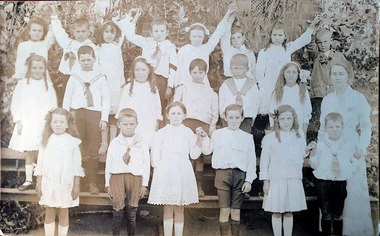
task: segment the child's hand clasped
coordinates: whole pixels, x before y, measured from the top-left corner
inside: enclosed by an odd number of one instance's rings
[[[313,141],[306,147],[305,152],[307,154],[311,153],[310,154],[310,156],[314,156],[316,153],[317,143],[314,141]]]
[[[198,127],[196,130],[196,134],[202,137],[202,138],[207,136],[207,134],[203,129],[202,127]]]

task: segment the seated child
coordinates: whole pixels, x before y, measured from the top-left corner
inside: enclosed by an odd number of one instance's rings
[[[239,235],[240,219],[240,209],[244,200],[244,194],[250,192],[252,181],[257,178],[256,171],[256,162],[255,147],[252,135],[245,132],[239,129],[240,124],[244,119],[243,109],[240,105],[234,104],[226,106],[225,115],[228,127],[214,131],[212,138],[208,145],[203,144],[202,148],[202,152],[207,155],[213,151],[212,162],[212,168],[216,169],[215,186],[217,188],[220,211],[219,223],[221,235],[227,235],[229,225],[228,221],[231,213],[231,229],[232,235]]]
[[[114,139],[111,142],[108,150],[106,163],[105,186],[107,187],[108,197],[113,201],[113,235],[120,235],[121,223],[125,205],[125,198],[127,198],[127,225],[128,235],[135,235],[136,227],[136,214],[139,200],[144,194],[147,188],[150,174],[150,158],[148,146],[141,135],[134,131],[138,125],[138,118],[136,113],[133,109],[127,108],[120,111],[117,124],[120,129],[120,134]]]
[[[310,157],[310,166],[314,169],[313,173],[318,180],[318,201],[322,214],[322,221],[321,223],[323,235],[331,235],[331,219],[333,222],[334,235],[342,235],[343,225],[343,212],[345,200],[347,196],[347,191],[346,189],[347,181],[358,168],[358,160],[354,157],[355,149],[355,145],[352,145],[347,135],[341,135],[344,128],[343,117],[338,113],[329,113],[325,118],[325,130],[328,135],[325,135],[322,140],[318,140],[318,147],[315,142]]]
[[[242,106],[246,116],[241,123],[240,129],[241,129],[248,133],[251,133],[252,127],[253,124],[259,109],[259,93],[258,88],[254,80],[246,77],[246,73],[248,72],[249,68],[248,62],[248,57],[243,54],[236,54],[231,58],[230,65],[230,69],[233,77],[225,80],[219,90],[219,112],[225,127],[226,125],[224,121],[225,120],[224,111],[228,105],[233,104],[237,104]]]
[[[89,161],[84,161],[84,166],[89,186],[89,192],[92,194],[98,194],[99,190],[96,184],[96,177],[98,170],[98,150],[100,146],[101,139],[100,132],[106,128],[110,109],[109,92],[106,77],[93,67],[96,62],[97,62],[93,48],[89,46],[83,46],[79,48],[78,53],[79,63],[82,69],[82,70],[76,72],[71,75],[67,85],[63,102],[63,108],[70,111],[76,115],[76,125],[82,142],[81,147],[82,157],[89,157]]]

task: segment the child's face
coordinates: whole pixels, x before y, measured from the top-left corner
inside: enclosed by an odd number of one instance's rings
[[[134,72],[134,76],[136,81],[140,83],[144,83],[148,80],[149,72],[149,68],[145,63],[141,62],[137,62],[135,65]]]
[[[244,117],[242,116],[240,111],[234,110],[228,110],[226,116],[226,121],[228,125],[228,129],[233,130],[238,130],[240,126],[242,121],[244,120]]]
[[[235,79],[242,79],[246,77],[246,73],[247,73],[249,69],[247,65],[245,65],[231,64],[230,69],[230,70],[232,74]]]
[[[31,64],[30,73],[31,71],[30,75],[32,79],[38,80],[42,79],[45,75],[45,71],[46,71],[44,62],[40,61],[32,61]]]
[[[344,67],[336,65],[331,68],[331,79],[335,89],[341,89],[339,90],[346,89],[348,85],[348,75]]]
[[[190,73],[192,77],[193,81],[193,82],[198,83],[202,83],[204,78],[206,74],[206,71],[200,70],[198,66],[196,67],[192,70],[191,71]]]
[[[285,39],[285,34],[283,30],[281,29],[277,29],[279,30],[274,29],[272,32],[271,36],[271,40],[274,45],[278,46],[282,45]]]
[[[245,38],[242,34],[242,33],[238,32],[240,33],[236,33],[231,36],[231,43],[234,48],[239,48],[243,45]]]
[[[68,124],[66,116],[58,114],[53,114],[52,116],[52,120],[50,125],[51,125],[52,130],[56,135],[60,135],[65,133],[67,128],[68,128]]]
[[[116,34],[116,30],[112,27],[109,24],[103,32],[103,38],[106,43],[112,43],[115,39]]]
[[[89,26],[85,24],[83,25],[76,25],[74,26],[73,35],[76,41],[80,42],[81,43],[88,39],[90,35],[90,33]]]
[[[317,38],[316,41],[318,48],[321,52],[325,52],[329,51],[331,46],[332,40],[330,36],[331,35],[326,34],[324,35],[323,35]]]
[[[292,113],[289,111],[288,111],[281,114],[280,113],[278,120],[279,120],[279,124],[280,130],[285,131],[289,131],[291,130],[293,126],[294,120]]]
[[[343,127],[342,122],[338,120],[339,121],[328,120],[326,124],[325,125],[325,129],[328,135],[330,140],[334,140],[335,141],[340,139],[342,131],[343,131]]]
[[[42,39],[44,32],[43,26],[38,24],[32,23],[30,27],[29,34],[31,40],[34,41],[40,41]]]
[[[162,24],[164,25],[154,25],[152,26],[151,35],[155,41],[159,42],[163,42],[166,38],[168,35],[168,31],[166,27],[166,25]]]
[[[169,120],[171,125],[176,126],[181,125],[184,119],[185,119],[185,115],[181,108],[179,106],[175,106],[170,109],[168,115],[167,113],[167,117]]]
[[[298,76],[298,71],[296,67],[297,66],[291,66],[284,71],[284,75],[286,83],[286,86],[291,87],[295,86]]]
[[[130,117],[122,116],[118,121],[118,126],[120,130],[121,133],[126,137],[131,137],[135,134],[135,130],[138,124],[135,117]]]
[[[202,30],[200,30],[194,29],[196,30],[191,30],[190,33],[190,37],[191,45],[196,46],[194,47],[198,47],[202,45],[203,43],[204,38],[205,34],[206,33]]]
[[[93,70],[93,66],[95,62],[95,58],[90,54],[80,54],[79,57],[79,64],[80,64],[83,71],[91,71]]]

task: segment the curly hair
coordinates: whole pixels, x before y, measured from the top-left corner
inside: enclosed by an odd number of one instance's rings
[[[281,142],[280,133],[281,128],[279,124],[279,116],[284,113],[287,112],[291,112],[293,117],[293,125],[291,129],[295,131],[297,139],[298,138],[302,137],[301,136],[299,132],[299,125],[296,112],[295,112],[294,108],[289,105],[282,105],[275,110],[273,116],[274,121],[274,125],[272,129],[275,133],[275,137],[277,138],[279,142]]]
[[[66,133],[67,133],[76,138],[79,138],[79,134],[76,127],[75,120],[75,116],[64,108],[57,108],[52,111],[49,111],[45,118],[45,123],[43,132],[42,137],[41,146],[45,148],[47,145],[50,137],[53,132],[51,128],[51,124],[52,120],[54,114],[59,115],[64,115],[66,118],[68,126]]]
[[[129,81],[130,83],[129,96],[132,96],[133,94],[134,81],[135,79],[134,71],[137,63],[140,62],[144,63],[148,68],[149,70],[148,78],[147,80],[150,86],[150,88],[151,92],[155,94],[157,90],[155,86],[154,85],[154,76],[153,69],[147,61],[146,59],[140,56],[141,57],[136,57],[131,66],[130,73],[130,77]]]
[[[103,36],[105,29],[106,31],[109,26],[111,28],[111,32],[114,33],[115,33],[115,37],[114,41],[118,43],[122,36],[122,33],[119,27],[114,22],[110,21],[109,21],[107,22],[106,22],[102,25],[100,33],[98,36],[99,37],[98,42],[100,42],[99,45],[103,45],[101,44],[106,43]]]
[[[279,21],[275,23],[269,33],[268,36],[269,39],[268,42],[264,48],[264,52],[265,51],[273,44],[271,37],[273,30],[283,30],[284,34],[285,34],[285,38],[283,43],[282,44],[282,45],[286,51],[286,46],[288,37],[288,33],[287,33],[285,25],[282,21]]]
[[[44,40],[48,32],[48,26],[46,22],[42,19],[38,17],[32,17],[30,21],[28,22],[27,27],[28,31],[30,31],[32,24],[36,24],[42,26],[43,28],[43,34],[41,40],[41,41]]]
[[[283,96],[284,87],[286,84],[286,80],[284,75],[286,70],[292,66],[296,67],[298,73],[296,83],[299,87],[299,93],[300,103],[303,104],[306,102],[306,85],[303,83],[301,83],[300,74],[300,66],[295,62],[289,62],[283,66],[280,72],[278,79],[276,83],[275,89],[273,92],[273,94],[275,98],[277,103],[281,103]]]

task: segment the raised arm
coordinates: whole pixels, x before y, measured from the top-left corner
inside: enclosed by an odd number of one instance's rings
[[[73,40],[69,38],[69,37],[65,30],[66,29],[63,29],[62,25],[59,19],[58,18],[58,12],[55,5],[53,4],[51,5],[50,5],[52,10],[51,21],[51,26],[55,37],[59,45],[63,48],[64,48]]]
[[[141,14],[141,12],[140,10],[136,12],[135,16],[132,21],[128,26],[126,31],[126,35],[127,40],[136,45],[140,47],[144,47],[144,46],[147,42],[147,38],[144,37],[135,33],[135,30],[137,21]]]
[[[290,54],[300,49],[305,46],[311,42],[311,36],[313,33],[317,24],[320,22],[321,18],[320,16],[316,16],[306,31],[298,38],[295,41],[288,43],[286,51]]]

